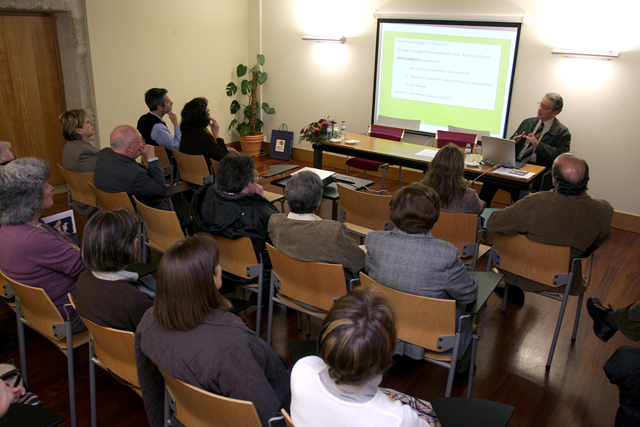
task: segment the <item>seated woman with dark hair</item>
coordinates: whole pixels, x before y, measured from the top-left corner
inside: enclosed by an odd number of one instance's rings
[[[437,420],[429,403],[391,390],[377,388],[384,373],[392,364],[397,336],[397,330],[394,310],[386,296],[370,286],[361,286],[336,301],[324,320],[318,337],[318,353],[320,357],[310,356],[299,360],[292,369],[291,383],[292,399],[291,404],[292,420],[297,427],[408,426],[436,426]],[[409,402],[418,409],[412,409]]]
[[[412,183],[399,190],[392,198],[390,205],[390,217],[396,228],[390,231],[375,231],[368,234],[365,241],[367,252],[365,258],[365,270],[371,278],[384,285],[400,291],[432,298],[453,299],[458,303],[456,311],[458,318],[464,312],[466,304],[473,302],[477,296],[477,282],[468,273],[459,257],[457,249],[449,243],[435,238],[431,235],[430,230],[439,218],[439,199],[434,189],[419,183]],[[472,328],[470,320],[465,318],[462,331],[462,348],[469,351],[462,352],[456,367],[456,382],[464,381],[465,373],[469,368]],[[399,340],[396,352],[417,359],[424,359],[424,349]]]
[[[219,264],[219,252],[217,244],[211,236],[203,234],[187,238],[174,244],[164,255],[159,266],[155,306],[147,311],[136,330],[136,354],[138,374],[150,427],[163,427],[164,382],[159,372],[158,367],[173,377],[208,391],[230,398],[253,401],[263,426],[267,426],[268,419],[276,415],[289,391],[289,374],[282,359],[235,315],[228,312],[229,303],[219,292],[222,282],[222,270]]]
[[[123,208],[112,211],[99,211],[89,221],[84,229],[82,247],[82,260],[88,271],[82,273],[77,281],[76,304],[79,315],[101,326],[134,332],[141,318],[148,309],[153,306],[153,300],[149,294],[139,290],[138,273],[126,271],[125,267],[135,262],[137,254],[137,235],[141,220],[138,216]]]
[[[49,169],[43,160],[32,158],[20,158],[0,167],[0,269],[4,275],[25,285],[44,289],[64,319],[67,319],[64,305],[69,303],[67,293],[75,294],[77,278],[84,269],[79,248],[72,240],[63,233],[45,224],[40,218],[45,212],[53,206],[52,186],[48,184]],[[74,333],[84,330],[84,325],[75,312],[71,310]]]
[[[464,165],[465,153],[457,146],[452,144],[448,144],[437,152],[429,166],[429,169],[421,183],[434,189],[437,193],[440,199],[440,208],[444,211],[472,214],[481,214],[487,204],[480,199],[474,189],[469,187],[469,183],[464,177]]]
[[[193,155],[203,155],[209,167],[211,166],[210,158],[219,163],[229,152],[235,152],[234,148],[228,148],[225,144],[223,139],[219,137],[219,133],[220,127],[215,119],[211,118],[207,99],[203,97],[198,97],[186,103],[181,113],[181,122],[180,127],[182,134],[180,145],[180,152]]]

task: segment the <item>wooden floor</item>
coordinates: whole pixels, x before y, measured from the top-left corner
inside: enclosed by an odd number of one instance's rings
[[[509,426],[590,427],[613,425],[618,403],[618,389],[606,380],[602,366],[615,350],[622,345],[637,345],[618,333],[607,343],[600,342],[593,333],[591,319],[583,309],[576,343],[570,340],[578,298],[571,298],[551,368],[546,371],[545,364],[560,305],[557,301],[527,293],[524,307],[508,304],[506,314],[501,312],[501,298],[495,295],[489,298],[484,337],[478,344],[477,371],[474,382],[473,396],[505,403],[517,407]],[[611,238],[597,253],[594,265],[592,284],[585,297],[595,296],[617,308],[640,300],[640,235],[615,229]],[[28,330],[27,343],[30,389],[41,396],[44,405],[69,417],[66,362],[65,357],[45,339]],[[146,417],[141,398],[115,381],[104,371],[98,369],[98,419],[101,426],[130,427],[146,425]],[[425,399],[444,395],[447,370],[429,363],[399,358],[384,377],[382,385]],[[75,368],[78,426],[90,426],[88,350],[85,346],[75,351]],[[295,313],[288,315],[278,306],[275,310],[273,348],[291,364],[287,341],[307,339],[305,332],[298,331]],[[0,328],[4,331],[15,330],[15,316],[3,303],[0,307]],[[256,163],[261,176],[266,172],[268,164],[285,163],[261,157]],[[18,348],[3,352],[0,361],[19,360]],[[453,396],[466,396],[466,386],[453,388]],[[280,192],[279,188],[268,184],[275,177],[262,181],[266,190]],[[321,217],[330,218],[330,203],[323,203]],[[321,321],[312,320],[312,338],[317,335]],[[255,308],[249,308],[246,314],[253,326],[255,322]],[[263,310],[263,328],[262,339],[266,338],[267,312]],[[66,207],[66,198],[56,197],[56,208]],[[387,182],[388,190],[398,189],[397,182]],[[373,188],[380,188],[378,179]]]

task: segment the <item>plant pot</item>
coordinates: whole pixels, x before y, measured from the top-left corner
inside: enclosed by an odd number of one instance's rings
[[[241,145],[241,149],[244,155],[254,156],[259,155],[261,150],[264,139],[264,133],[258,133],[254,135],[239,136],[239,140]]]

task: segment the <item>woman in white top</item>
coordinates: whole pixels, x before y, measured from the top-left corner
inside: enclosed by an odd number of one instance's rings
[[[392,364],[397,333],[394,311],[386,296],[370,286],[361,286],[337,301],[326,316],[319,335],[318,350],[320,357],[310,356],[299,360],[293,368],[291,376],[291,405],[292,419],[296,427],[331,426],[336,427],[369,426],[410,426],[423,427],[440,425],[429,403],[393,391],[378,388],[383,374]],[[389,394],[400,395],[409,405],[389,398]]]

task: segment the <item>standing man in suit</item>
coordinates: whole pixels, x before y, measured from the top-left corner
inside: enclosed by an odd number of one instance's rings
[[[125,192],[130,196],[134,196],[141,202],[158,209],[171,210],[171,204],[164,198],[167,190],[161,164],[155,156],[153,146],[147,145],[139,132],[131,126],[122,125],[114,128],[110,138],[111,148],[106,148],[100,151],[96,164],[94,175],[94,184],[98,189],[108,192]],[[136,158],[143,155],[148,161],[149,169],[137,162]]]
[[[539,103],[536,117],[525,119],[511,137],[516,143],[516,159],[522,162],[543,166],[549,171],[556,157],[570,150],[571,135],[567,127],[560,122],[556,117],[563,109],[563,99],[559,94],[551,92],[546,94]],[[520,199],[520,191],[507,187],[502,187],[492,184],[483,184],[479,197],[486,202],[488,208],[496,192],[501,188],[510,191],[513,202]],[[553,188],[551,177],[546,174],[534,179],[533,188],[538,189],[547,190]]]
[[[145,101],[150,111],[139,118],[137,125],[137,129],[148,144],[155,146],[164,146],[170,154],[172,148],[179,151],[181,136],[181,132],[177,116],[172,110],[173,103],[169,98],[167,89],[161,88],[151,88],[145,94]],[[168,116],[174,127],[175,138],[171,133],[163,119],[164,114]]]

